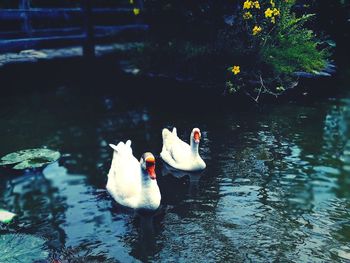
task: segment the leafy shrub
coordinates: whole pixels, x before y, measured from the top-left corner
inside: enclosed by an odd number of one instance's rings
[[[250,57],[255,57],[255,63],[248,65],[245,63],[241,70],[245,75],[239,78],[233,72],[226,83],[228,92],[233,93],[239,91],[242,87],[245,93],[257,101],[262,94],[270,94],[275,96],[279,95],[289,88],[294,87],[297,80],[293,73],[301,71],[312,73],[324,69],[326,65],[326,60],[329,54],[326,50],[318,50],[318,41],[312,31],[306,28],[305,23],[314,17],[310,14],[298,17],[291,11],[296,1],[288,0],[275,2],[275,0],[265,1],[257,1],[247,0],[242,3],[242,8],[238,14],[241,15],[241,22],[243,25],[243,32],[238,32],[236,28],[230,29],[236,32],[236,37],[243,34],[246,42],[246,52],[250,53]],[[247,85],[250,79],[252,85]],[[227,68],[232,71],[232,66]],[[237,61],[236,66],[241,62]]]
[[[303,12],[294,13],[296,5],[294,0],[245,0],[227,1],[223,0],[218,3],[210,0],[200,1],[181,1],[171,0],[161,1],[151,0],[146,2],[146,9],[150,15],[148,19],[153,29],[153,35],[137,58],[143,68],[157,68],[168,72],[175,72],[179,74],[197,74],[196,78],[200,78],[206,82],[211,78],[225,82],[224,94],[244,93],[257,101],[261,95],[266,94],[277,96],[289,89],[296,86],[297,80],[295,72],[316,72],[325,68],[330,53],[316,36],[312,30],[308,29],[308,23],[314,19],[314,15]]]

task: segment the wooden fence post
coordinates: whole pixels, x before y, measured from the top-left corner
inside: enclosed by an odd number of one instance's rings
[[[93,18],[92,9],[92,5],[91,0],[82,0],[83,21],[83,31],[85,35],[85,37],[83,45],[83,55],[90,58],[95,56],[94,32]]]
[[[27,35],[31,35],[32,28],[31,27],[29,10],[30,8],[30,0],[19,0],[19,9],[20,9],[24,12],[21,12],[22,23],[21,26],[22,31],[26,33]]]

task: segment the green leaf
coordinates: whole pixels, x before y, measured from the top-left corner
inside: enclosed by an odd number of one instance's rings
[[[2,209],[0,209],[0,222],[6,223],[10,223],[12,220],[12,219],[17,215],[13,213]]]
[[[60,157],[60,153],[49,149],[37,148],[35,149],[28,149],[19,151],[12,153],[6,155],[0,159],[0,166],[12,165],[17,164],[12,169],[19,169],[36,168],[41,167],[50,163],[57,161]]]

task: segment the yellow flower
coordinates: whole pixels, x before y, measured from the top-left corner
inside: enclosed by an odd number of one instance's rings
[[[260,9],[260,5],[258,1],[256,1],[253,3],[255,8]]]
[[[245,12],[243,15],[243,18],[246,19],[251,19],[252,18],[252,14],[248,11],[249,12]]]
[[[271,19],[271,23],[275,24],[276,22],[275,17],[272,17]]]
[[[233,71],[234,75],[238,75],[236,74],[240,73],[240,66],[233,66],[232,69],[232,73]]]
[[[279,16],[280,14],[280,13],[279,9],[275,8],[271,11],[273,11],[273,15],[275,16]]]
[[[138,8],[134,8],[133,11],[134,15],[136,16],[140,14],[140,9]]]
[[[262,28],[261,27],[256,25],[256,27],[255,25],[252,31],[253,35],[256,35],[262,31]]]
[[[272,11],[269,7],[265,12],[265,16],[266,18],[271,17],[272,17],[273,13],[273,9]]]
[[[251,0],[246,0],[243,5],[243,9],[249,9],[253,7],[253,2],[249,1]]]
[[[134,4],[134,0],[129,0],[130,5],[131,4]]]

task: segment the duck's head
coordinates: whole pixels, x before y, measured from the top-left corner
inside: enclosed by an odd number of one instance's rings
[[[153,154],[149,152],[145,152],[141,157],[140,163],[142,168],[149,176],[152,180],[156,179],[155,166],[155,158]]]
[[[201,133],[199,128],[195,128],[192,130],[191,137],[191,141],[192,139],[194,143],[199,144],[201,137]]]

